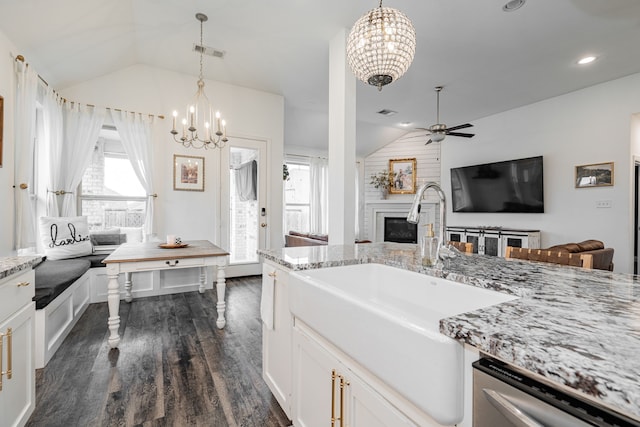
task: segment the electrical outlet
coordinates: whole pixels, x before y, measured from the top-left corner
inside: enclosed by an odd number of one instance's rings
[[[601,201],[596,201],[596,208],[611,208],[612,206],[612,201],[610,200],[599,200]]]

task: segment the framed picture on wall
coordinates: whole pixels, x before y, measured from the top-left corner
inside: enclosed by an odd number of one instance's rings
[[[389,160],[389,170],[393,175],[393,181],[390,187],[390,194],[415,194],[416,190],[416,158],[408,158],[406,159],[395,159]]]
[[[578,188],[599,187],[604,186],[614,186],[614,162],[609,162],[605,163],[576,166],[575,175],[575,187]]]
[[[174,154],[173,183],[174,181],[173,189],[179,191],[204,191],[204,182],[205,176],[204,161],[204,157],[190,156],[180,155]]]

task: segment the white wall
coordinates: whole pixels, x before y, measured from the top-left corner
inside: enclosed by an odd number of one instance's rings
[[[484,225],[539,229],[542,233],[542,247],[597,238],[615,250],[614,260],[616,272],[633,272],[632,155],[638,152],[638,141],[632,144],[631,132],[633,114],[640,111],[640,73],[561,96],[478,120],[473,121],[476,136],[472,139],[447,138],[442,144],[442,182],[445,194],[450,195],[450,168],[461,166],[542,155],[544,159],[544,180],[545,214],[502,214],[452,213],[449,206],[448,225]],[[603,162],[615,162],[615,186],[609,187],[575,189],[574,184],[575,166]],[[596,208],[596,201],[607,200],[613,202],[610,209]]]
[[[0,31],[0,77],[0,94],[4,99],[3,144],[3,163],[0,169],[0,256],[8,256],[13,254],[14,238],[14,194],[13,190],[14,156],[14,131],[13,120],[14,108],[13,103],[14,93],[13,60],[10,54],[17,54],[16,49],[8,39]]]
[[[424,136],[426,132],[415,132],[407,135],[389,144],[366,157],[364,170],[365,196],[365,203],[380,199],[380,192],[370,184],[371,176],[379,172],[389,169],[389,160],[394,159],[416,158],[416,188],[426,182],[441,183],[441,170],[440,159],[441,143],[433,143],[425,145],[429,138]],[[411,202],[415,194],[389,194],[386,199],[401,202]],[[424,200],[433,203],[439,203],[439,198],[435,192],[428,190],[425,194]],[[364,231],[369,230],[371,220],[365,208]],[[373,237],[366,233],[365,238],[370,239]]]
[[[168,71],[143,65],[137,65],[58,91],[68,100],[144,113],[165,115],[166,119],[157,121],[154,130],[154,184],[157,195],[155,232],[161,237],[169,233],[178,235],[184,239],[205,239],[220,243],[220,150],[207,150],[187,149],[174,142],[169,132],[172,125],[171,113],[175,108],[182,114],[196,91],[196,77]],[[269,162],[271,167],[268,185],[267,210],[273,220],[269,221],[269,242],[275,246],[281,246],[282,238],[282,186],[281,169],[283,154],[284,101],[281,96],[211,81],[206,81],[206,92],[213,106],[221,111],[227,122],[228,136],[254,137],[269,140]],[[189,155],[205,157],[205,192],[173,191],[173,154]]]

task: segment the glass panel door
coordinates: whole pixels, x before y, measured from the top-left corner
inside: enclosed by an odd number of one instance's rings
[[[221,213],[222,219],[221,242],[226,250],[230,253],[229,260],[229,265],[226,270],[228,277],[262,274],[260,260],[256,251],[266,247],[266,241],[268,222],[266,207],[266,184],[267,169],[266,142],[261,140],[246,139],[237,137],[230,140],[229,145],[222,153],[222,165],[221,194],[222,205]]]

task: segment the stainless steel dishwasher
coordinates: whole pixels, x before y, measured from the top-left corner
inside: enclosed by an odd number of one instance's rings
[[[490,358],[483,358],[473,363],[473,427],[566,427],[599,426],[640,427],[640,422],[588,401],[578,396],[571,395],[526,376],[501,362]]]

